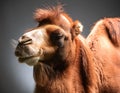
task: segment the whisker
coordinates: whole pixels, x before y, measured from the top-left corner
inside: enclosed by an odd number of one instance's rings
[[[13,48],[16,48],[18,43],[18,41],[14,39],[13,38],[10,42]]]

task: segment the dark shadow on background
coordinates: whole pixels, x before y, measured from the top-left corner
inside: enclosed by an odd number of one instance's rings
[[[37,23],[33,20],[33,16],[34,10],[40,7],[47,5],[55,4],[54,0],[1,0],[0,3],[0,93],[33,93],[34,87],[34,83],[32,71],[32,67],[30,67],[25,64],[19,64],[15,56],[14,55],[14,47],[13,49],[10,43],[11,39],[18,39],[25,31],[27,29],[37,26]],[[74,20],[78,19],[79,20],[83,23],[84,27],[84,31],[82,35],[87,36],[89,32],[92,25],[98,20],[105,17],[119,17],[120,15],[119,8],[120,10],[120,4],[119,0],[92,0],[91,2],[87,0],[58,0],[61,2],[64,4],[65,4],[65,10]]]

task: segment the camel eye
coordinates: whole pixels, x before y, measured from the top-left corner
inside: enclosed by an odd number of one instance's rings
[[[63,36],[62,32],[61,34],[60,31],[56,30],[57,31],[52,32],[50,38],[51,36],[51,40],[54,40],[52,41],[57,40],[58,40],[62,38]]]
[[[56,46],[62,47],[64,42],[64,34],[57,30],[53,32],[52,32],[50,36],[51,40],[51,41],[54,45],[58,45]]]

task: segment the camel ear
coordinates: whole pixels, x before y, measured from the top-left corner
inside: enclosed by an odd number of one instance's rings
[[[83,26],[77,19],[73,24],[73,28],[75,32],[75,35],[79,35],[83,30]]]
[[[77,36],[81,33],[83,29],[83,25],[77,20],[73,23],[71,34],[72,32],[72,38],[76,37]]]

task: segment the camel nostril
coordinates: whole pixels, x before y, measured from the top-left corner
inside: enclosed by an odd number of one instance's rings
[[[19,40],[19,44],[25,45],[32,44],[32,39],[28,37],[24,36],[22,36]]]
[[[17,50],[15,50],[15,55],[17,56],[21,56],[21,52]]]

